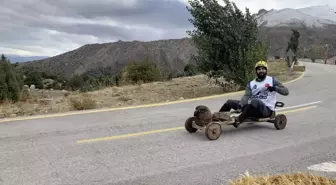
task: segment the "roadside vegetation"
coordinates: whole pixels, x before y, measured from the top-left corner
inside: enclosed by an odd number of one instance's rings
[[[92,78],[92,84],[87,81],[83,81],[77,77],[76,86],[76,90],[56,89],[47,89],[31,88],[23,85],[25,80],[23,75],[11,68],[11,74],[16,74],[18,81],[21,85],[10,87],[11,83],[1,86],[8,88],[1,92],[4,94],[0,108],[0,118],[9,117],[37,115],[43,114],[64,112],[78,110],[83,110],[99,108],[110,108],[173,101],[226,93],[241,90],[241,87],[232,82],[228,82],[222,79],[213,79],[199,72],[197,68],[193,65],[187,65],[184,72],[180,74],[180,77],[176,77],[160,75],[160,71],[148,62],[140,62],[136,64],[130,64],[131,67],[126,67],[118,81],[118,85],[102,85],[98,87],[94,85],[103,80]],[[301,74],[297,73],[289,74],[285,60],[273,60],[269,62],[269,74],[273,75],[284,82],[297,78]],[[7,89],[18,89],[14,93],[15,95],[4,93],[12,91]],[[1,65],[5,64],[10,65],[1,60]],[[139,72],[142,68],[144,72]],[[86,90],[81,90],[81,88],[86,88]],[[94,90],[87,90],[92,88]]]
[[[327,177],[321,176],[315,174],[309,173],[305,173],[297,172],[299,173],[285,174],[272,175],[262,176],[252,176],[247,173],[241,177],[234,180],[230,181],[230,185],[335,185],[336,183],[336,179],[332,179]]]

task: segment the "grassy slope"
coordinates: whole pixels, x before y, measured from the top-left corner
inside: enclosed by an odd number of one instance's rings
[[[149,83],[140,85],[129,85],[118,87],[110,87],[97,91],[86,93],[84,94],[76,92],[41,90],[30,91],[30,97],[24,102],[14,103],[6,103],[0,106],[0,117],[9,117],[35,115],[50,113],[56,113],[82,109],[103,108],[127,106],[172,101],[180,99],[186,99],[212,95],[235,91],[238,90],[234,87],[225,87],[223,88],[217,85],[216,86],[212,80],[209,81],[205,75],[199,75],[198,76],[177,78],[170,81]],[[300,74],[289,75],[285,62],[274,61],[276,62],[269,62],[269,74],[275,76],[283,82],[297,78]]]

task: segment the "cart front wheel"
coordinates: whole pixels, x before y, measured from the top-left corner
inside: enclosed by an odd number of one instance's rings
[[[221,125],[218,123],[211,123],[206,127],[205,131],[206,137],[210,140],[217,140],[220,136],[222,132]]]

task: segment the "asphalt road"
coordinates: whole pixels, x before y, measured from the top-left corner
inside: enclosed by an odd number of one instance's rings
[[[218,110],[222,104],[229,98],[240,98],[241,94],[207,100],[203,100],[155,107],[126,110],[31,120],[26,120],[0,123],[0,184],[7,185],[84,185],[163,184],[226,184],[229,179],[236,178],[247,170],[253,174],[270,174],[294,171],[307,171],[309,166],[325,162],[336,160],[336,115],[334,111],[336,107],[335,84],[336,66],[306,63],[307,67],[306,75],[299,80],[287,85],[290,91],[290,96],[284,97],[279,95],[278,99],[286,103],[286,114],[289,122],[285,130],[277,131],[271,123],[261,123],[250,125],[245,124],[236,129],[232,126],[224,126],[222,136],[217,141],[209,141],[202,130],[191,135],[183,129],[185,119],[193,114],[194,107],[200,104],[208,105],[212,110]],[[114,137],[97,140],[91,140],[110,136]],[[156,130],[153,134],[146,131]],[[332,177],[335,172],[328,172]]]

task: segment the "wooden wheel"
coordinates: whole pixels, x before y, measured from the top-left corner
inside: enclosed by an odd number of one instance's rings
[[[277,115],[276,114],[274,125],[277,130],[281,130],[285,128],[287,123],[287,119],[285,115],[281,114]]]
[[[206,137],[210,140],[217,140],[220,136],[222,132],[221,125],[218,123],[211,123],[206,127],[205,131]]]

